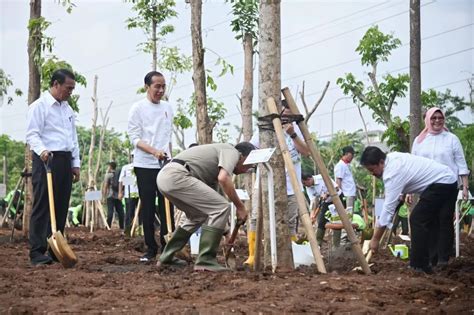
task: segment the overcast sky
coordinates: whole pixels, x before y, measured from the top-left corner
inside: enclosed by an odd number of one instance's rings
[[[313,104],[320,96],[326,82],[331,82],[327,95],[309,122],[310,130],[322,137],[331,135],[331,112],[335,102],[344,96],[336,84],[337,79],[350,71],[366,83],[368,68],[362,67],[355,49],[360,39],[370,26],[377,25],[384,32],[393,34],[402,41],[402,46],[394,51],[388,62],[379,65],[378,74],[409,73],[409,1],[293,1],[283,1],[281,9],[282,37],[282,85],[290,87],[294,96],[305,80],[307,102]],[[146,39],[141,30],[127,30],[124,20],[135,15],[130,5],[118,0],[73,0],[76,6],[70,15],[54,0],[43,0],[42,15],[52,23],[46,34],[55,38],[53,54],[71,64],[76,71],[86,76],[88,83],[87,88],[77,87],[76,93],[80,94],[80,111],[77,117],[78,125],[91,126],[92,110],[91,96],[94,75],[98,75],[99,106],[104,108],[113,101],[109,125],[119,132],[126,131],[128,110],[133,103],[144,97],[136,94],[137,89],[142,86],[143,77],[151,68],[151,56],[137,50],[137,45]],[[474,54],[474,1],[447,0],[443,1],[421,0],[422,72],[422,89],[434,88],[440,91],[451,89],[454,94],[468,98],[469,92],[467,81],[473,72]],[[0,0],[0,67],[11,76],[15,86],[23,90],[25,96],[14,99],[14,104],[0,107],[0,134],[7,134],[16,140],[24,140],[26,125],[28,72],[27,45],[27,24],[29,17],[29,0]],[[206,66],[217,77],[220,70],[215,64],[217,57],[222,57],[235,68],[234,75],[227,75],[217,80],[218,90],[208,94],[225,104],[228,110],[225,121],[240,125],[240,115],[237,110],[238,99],[243,83],[243,56],[241,44],[235,39],[230,27],[231,14],[229,5],[222,1],[204,1],[202,24],[204,45],[207,50],[205,58]],[[190,7],[181,0],[177,0],[178,17],[170,21],[177,29],[166,38],[166,46],[177,46],[186,54],[191,55]],[[334,130],[354,131],[362,128],[362,123],[351,99],[341,99],[334,108]],[[174,104],[178,98],[188,99],[193,91],[192,73],[179,77],[170,99]],[[403,117],[407,117],[409,109],[408,97],[399,101],[394,113]],[[369,130],[383,129],[371,119],[370,112],[363,108]],[[472,113],[467,111],[457,116],[467,123],[472,122]],[[189,131],[186,143],[194,142],[194,132]],[[255,89],[258,82],[258,64],[255,70]],[[254,110],[258,100],[254,96]],[[234,127],[229,128],[234,136]]]

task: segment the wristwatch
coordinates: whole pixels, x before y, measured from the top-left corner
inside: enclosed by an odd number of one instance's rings
[[[290,138],[294,139],[298,136],[297,133],[292,133],[290,136]]]

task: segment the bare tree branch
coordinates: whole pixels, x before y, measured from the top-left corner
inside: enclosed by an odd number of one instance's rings
[[[315,104],[311,110],[307,114],[305,118],[305,123],[309,123],[308,122],[310,118],[314,113],[315,111],[318,107],[322,101],[325,96],[326,93],[330,84],[330,81],[327,81],[326,85],[322,93],[320,98],[319,99]]]

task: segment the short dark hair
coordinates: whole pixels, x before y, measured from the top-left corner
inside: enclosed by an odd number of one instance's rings
[[[303,179],[301,180],[306,180],[312,178],[313,176],[312,174],[308,173],[303,173],[301,177]]]
[[[243,156],[247,156],[249,155],[251,151],[255,149],[255,147],[252,143],[248,142],[242,142],[235,145],[235,147],[242,155]]]
[[[117,166],[117,163],[115,161],[112,161],[108,162],[108,165],[112,166],[110,167],[115,170]]]
[[[65,81],[67,77],[75,81],[75,76],[73,72],[67,69],[59,69],[55,71],[54,71],[50,80],[50,87],[54,86],[53,85],[56,80],[59,84],[63,84]]]
[[[145,77],[144,80],[145,85],[150,86],[152,82],[152,78],[155,76],[163,77],[165,76],[161,73],[157,71],[150,71],[152,72],[148,72]]]
[[[370,146],[366,147],[361,156],[360,160],[360,164],[363,166],[375,165],[379,164],[381,160],[385,161],[386,157],[386,155],[380,148],[373,146]]]
[[[356,154],[355,153],[355,151],[353,147],[351,146],[346,146],[342,148],[342,154],[344,155],[348,153]]]

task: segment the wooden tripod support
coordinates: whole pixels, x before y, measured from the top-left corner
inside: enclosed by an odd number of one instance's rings
[[[371,274],[370,268],[364,256],[358,240],[353,229],[350,221],[342,203],[336,191],[333,186],[326,167],[322,160],[320,153],[317,149],[306,124],[303,120],[297,123],[301,131],[310,150],[313,161],[317,164],[327,188],[346,231],[353,250],[365,274]],[[282,92],[288,104],[290,109],[294,115],[301,115],[295,101],[289,89],[285,87]]]
[[[293,187],[298,187],[300,186],[290,154],[288,150],[282,126],[281,119],[278,114],[276,104],[273,98],[267,98],[267,107],[270,114],[277,115],[272,119],[274,128],[288,173],[290,176],[291,183]],[[299,210],[299,216],[302,222],[306,232],[317,267],[319,272],[323,273],[327,273],[317,242],[316,238],[306,206],[305,198],[302,191],[294,188]]]

